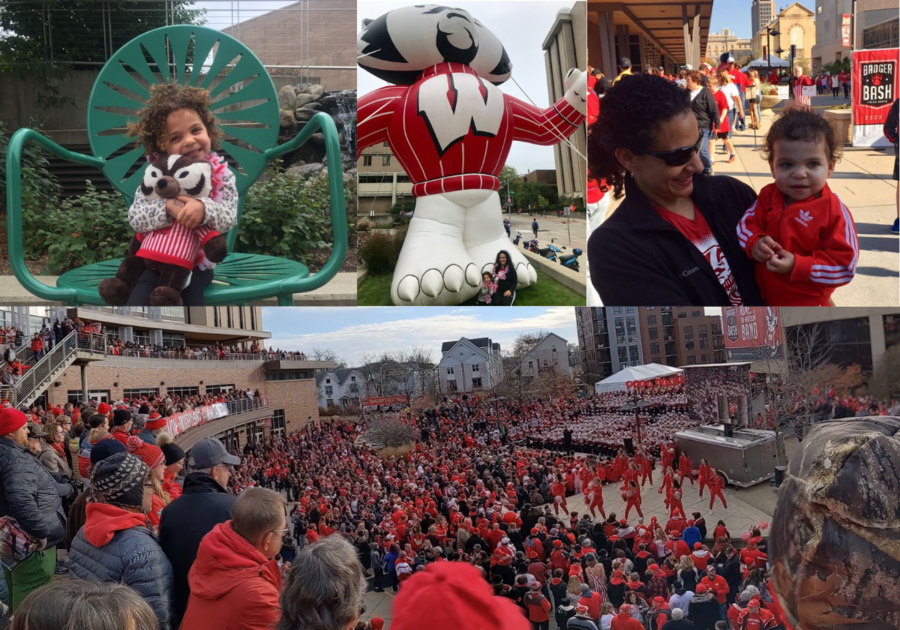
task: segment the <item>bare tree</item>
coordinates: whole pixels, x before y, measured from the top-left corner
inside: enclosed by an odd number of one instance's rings
[[[370,422],[364,435],[364,439],[374,450],[380,450],[384,448],[399,447],[415,442],[415,427],[396,419],[390,418],[379,418]]]
[[[882,400],[889,400],[893,398],[900,398],[900,344],[889,347],[881,358],[869,383],[869,393]]]
[[[314,346],[310,353],[310,358],[315,361],[330,361],[334,362],[337,369],[346,368],[346,362],[341,358],[337,354],[333,349]]]
[[[573,379],[555,366],[541,366],[540,362],[533,352],[536,347],[548,334],[545,330],[534,333],[522,333],[516,339],[511,350],[504,355],[499,368],[499,379],[495,380],[494,394],[520,401],[531,398],[547,398],[551,396],[560,397],[573,394]]]

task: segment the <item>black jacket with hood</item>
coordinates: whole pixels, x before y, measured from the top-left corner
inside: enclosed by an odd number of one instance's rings
[[[606,306],[653,306],[662,304],[674,306],[731,306],[728,295],[719,282],[712,267],[701,252],[677,229],[660,216],[629,175],[625,178],[625,200],[603,224],[594,231],[588,243],[588,255],[592,282]],[[747,256],[738,243],[736,227],[743,214],[756,202],[756,195],[752,188],[734,178],[695,174],[693,178],[693,200],[719,244],[740,292],[744,306],[758,306],[763,304],[754,275],[755,262]]]

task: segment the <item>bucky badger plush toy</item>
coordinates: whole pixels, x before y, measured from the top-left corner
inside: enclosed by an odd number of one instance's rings
[[[181,292],[193,268],[205,259],[212,263],[221,262],[228,253],[225,238],[213,229],[202,225],[194,229],[188,229],[175,221],[171,226],[164,229],[135,235],[129,245],[128,254],[122,261],[115,277],[102,281],[98,288],[101,297],[110,305],[125,305],[144,269],[148,268],[159,272],[158,286],[150,293],[151,306],[182,306]],[[209,162],[176,155],[162,157],[150,163],[144,175],[140,191],[149,199],[172,199],[182,195],[200,199],[209,197],[212,190],[212,168]]]

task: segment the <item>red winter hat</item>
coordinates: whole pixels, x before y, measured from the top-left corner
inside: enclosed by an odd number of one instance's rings
[[[101,402],[98,406],[97,409],[97,413],[105,415],[109,413],[111,409],[109,405],[105,402]]]
[[[693,519],[692,519],[688,521],[688,526],[694,526],[695,522]]]
[[[553,546],[557,548],[563,547],[562,546],[563,544],[561,540],[554,540],[553,542]]]
[[[698,550],[702,548],[702,543],[700,542],[695,542],[693,546],[694,551],[695,550]]]
[[[667,602],[666,601],[663,597],[657,596],[652,599],[653,603],[660,604],[664,604]]]
[[[533,535],[537,535],[539,532],[538,528],[534,527],[536,528],[531,528],[530,532],[532,536]]]
[[[160,466],[165,464],[165,458],[161,449],[156,446],[147,443],[136,436],[130,436],[126,443],[129,453],[136,455],[152,470]]]
[[[653,571],[657,571],[659,570],[659,566],[656,564],[652,564],[648,566],[648,570],[649,569]]]
[[[709,590],[706,584],[697,584],[697,593],[699,594],[703,594],[707,592]]]
[[[0,435],[6,435],[14,432],[26,425],[28,420],[26,415],[21,411],[11,408],[7,408],[0,411]]]
[[[755,598],[749,601],[748,606],[749,607],[753,607],[757,608],[760,607],[760,600]]]
[[[390,630],[418,630],[427,625],[430,630],[456,630],[460,627],[466,627],[472,630],[531,630],[531,625],[521,613],[521,609],[509,599],[493,595],[491,586],[483,579],[479,570],[469,564],[456,562],[429,563],[424,570],[415,574],[405,582],[395,601],[394,608],[395,614]]]
[[[370,620],[370,625],[373,630],[383,630],[384,625],[385,621],[384,619],[379,617],[375,617]]]
[[[159,429],[165,428],[167,424],[166,419],[161,417],[159,413],[153,412],[155,413],[150,414],[146,423],[145,428],[151,431]]]
[[[63,412],[62,408],[57,407],[52,409],[52,415],[55,417],[63,415]]]

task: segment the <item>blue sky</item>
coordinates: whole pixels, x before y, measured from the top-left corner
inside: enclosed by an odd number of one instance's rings
[[[710,33],[721,33],[722,28],[729,28],[739,38],[751,39],[752,35],[751,9],[753,0],[715,0],[713,4]],[[793,4],[784,0],[777,0],[775,5],[776,13]],[[815,12],[815,0],[800,1],[800,4]]]
[[[518,307],[510,309],[467,307],[420,307],[280,308],[263,308],[263,329],[272,333],[272,338],[265,345],[283,349],[309,352],[314,346],[332,349],[349,364],[356,363],[363,354],[388,352],[419,347],[431,350],[435,361],[439,360],[441,343],[465,337],[474,338],[487,336],[501,345],[502,350],[508,349],[522,332],[535,332],[539,330],[554,332],[570,342],[577,343],[574,307]]]

